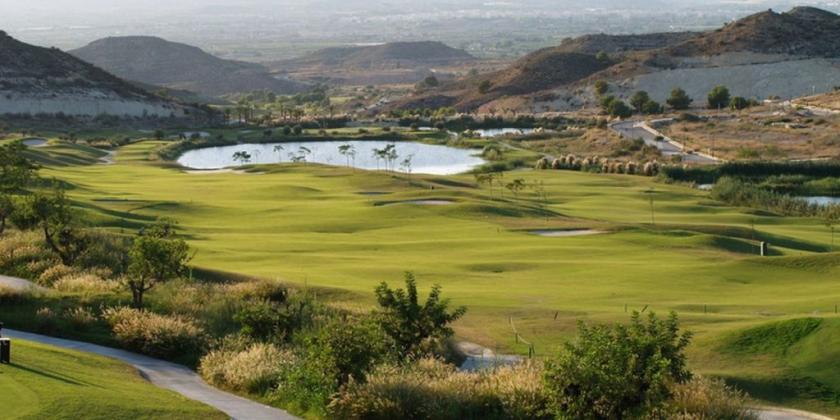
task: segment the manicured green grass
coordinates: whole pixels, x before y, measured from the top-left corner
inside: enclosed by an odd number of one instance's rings
[[[315,165],[284,165],[253,169],[245,173],[191,174],[169,165],[152,164],[144,160],[159,143],[146,142],[121,148],[115,166],[79,166],[44,169],[43,173],[72,183],[71,196],[96,215],[97,224],[112,229],[132,229],[162,215],[178,220],[191,245],[198,251],[194,263],[206,268],[344,290],[328,297],[346,306],[369,307],[373,289],[381,281],[400,284],[404,270],[414,271],[424,289],[439,282],[454,304],[469,306],[468,316],[456,326],[460,336],[501,350],[527,353],[527,347],[515,342],[510,321],[524,338],[535,343],[538,356],[550,355],[573,332],[577,320],[607,322],[627,320],[625,310],[676,311],[697,336],[691,351],[696,370],[724,374],[750,366],[717,358],[716,343],[727,333],[777,319],[831,312],[840,299],[836,280],[840,269],[840,258],[827,254],[831,235],[819,220],[786,218],[712,202],[706,193],[641,177],[558,171],[518,171],[505,173],[505,183],[517,178],[545,185],[546,206],[531,189],[515,197],[497,186],[477,188],[471,175],[444,177],[391,175]],[[553,238],[532,235],[526,230],[544,228],[595,228],[609,232],[601,235]],[[454,200],[454,205],[424,206],[400,202],[418,199]],[[775,258],[757,257],[757,240],[770,240]]]
[[[160,389],[149,383],[138,374],[134,368],[113,360],[20,340],[13,340],[13,365],[0,365],[0,417],[7,419],[177,419],[223,419],[228,417],[213,409],[169,391]]]

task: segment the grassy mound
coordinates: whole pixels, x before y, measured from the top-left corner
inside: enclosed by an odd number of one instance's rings
[[[0,405],[3,419],[33,419],[40,418],[63,419],[105,419],[122,418],[145,419],[223,419],[227,417],[211,408],[149,384],[132,368],[119,362],[104,358],[15,339],[13,346],[13,364],[0,366]]]

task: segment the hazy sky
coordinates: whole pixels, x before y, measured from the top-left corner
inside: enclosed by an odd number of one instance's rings
[[[794,5],[809,4],[840,12],[840,0],[821,0],[806,2],[781,0],[373,0],[0,0],[0,29],[26,42],[66,49],[77,48],[101,37],[129,35],[156,35],[172,40],[194,44],[217,53],[259,59],[259,55],[288,55],[294,49],[346,43],[363,43],[413,39],[433,39],[461,46],[510,39],[526,48],[552,44],[563,37],[599,32],[618,33],[682,30],[705,30],[754,12],[767,9],[786,10]]]

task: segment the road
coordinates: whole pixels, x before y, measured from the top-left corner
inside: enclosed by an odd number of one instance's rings
[[[656,141],[657,135],[654,134],[640,126],[644,121],[622,121],[610,125],[610,129],[626,138],[631,139],[641,138],[647,144],[658,148],[664,156],[681,156],[683,162],[695,164],[715,164],[720,162],[718,160],[704,155],[684,153],[681,147],[676,143],[672,141]]]

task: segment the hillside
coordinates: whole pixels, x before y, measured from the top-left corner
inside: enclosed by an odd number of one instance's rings
[[[143,116],[180,117],[191,113],[192,109],[177,102],[164,99],[112,75],[105,71],[57,49],[37,47],[18,41],[0,30],[0,114],[56,114],[61,113],[69,115],[94,116],[105,114],[138,117]]]
[[[797,7],[788,12],[778,13],[771,10],[752,15],[712,32],[703,34],[685,42],[666,49],[664,53],[678,57],[707,55],[706,56],[737,52],[749,52],[767,54],[779,54],[809,57],[840,57],[840,43],[836,40],[840,32],[840,16],[830,12],[810,7]]]
[[[296,80],[343,85],[413,84],[433,73],[441,80],[450,79],[453,73],[461,70],[460,66],[469,65],[475,62],[475,58],[463,50],[456,49],[439,42],[397,42],[378,45],[337,47],[322,49],[299,58],[273,63],[269,66],[275,71],[285,74]]]
[[[564,40],[556,49],[558,51],[594,54],[601,52],[612,54],[636,51],[643,51],[663,48],[687,41],[699,35],[695,32],[676,32],[672,33],[660,33],[629,35],[614,35],[600,34],[588,35]]]
[[[499,72],[443,85],[438,90],[398,101],[395,106],[409,108],[421,106],[451,105],[463,110],[502,108],[542,109],[564,111],[596,106],[597,98],[591,88],[593,81],[601,79],[609,81],[614,95],[627,98],[638,90],[646,90],[655,100],[663,101],[674,87],[681,87],[702,106],[704,96],[716,85],[727,85],[734,95],[757,99],[773,96],[788,98],[829,91],[840,84],[840,43],[836,40],[840,31],[840,15],[810,7],[799,7],[784,13],[768,11],[751,15],[711,32],[635,35],[591,35],[564,41],[561,45],[532,53]],[[484,94],[476,94],[476,87],[489,81],[491,88]],[[608,53],[608,58],[599,62],[595,57],[600,52]]]
[[[167,41],[156,37],[132,36],[130,37],[114,37],[97,40],[82,48],[70,51],[75,56],[92,63],[118,76],[128,80],[180,90],[186,90],[205,95],[214,96],[259,90],[265,90],[280,94],[298,93],[306,88],[299,83],[274,77],[262,65],[222,59],[209,54],[198,48],[184,44]]]
[[[456,49],[439,42],[422,41],[420,42],[396,42],[370,46],[338,47],[323,49],[297,59],[284,62],[290,67],[306,67],[310,66],[329,67],[337,67],[357,69],[373,69],[420,66],[435,64],[451,64],[457,62],[470,61],[475,58],[463,50]]]

